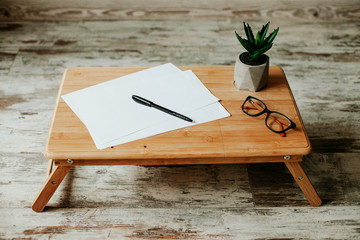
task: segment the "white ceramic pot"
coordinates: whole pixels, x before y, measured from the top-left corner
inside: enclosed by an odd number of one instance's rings
[[[247,90],[252,92],[256,92],[266,87],[268,82],[269,68],[269,58],[266,54],[266,62],[260,65],[249,65],[244,63],[240,60],[240,56],[236,58],[234,74],[234,78],[235,84],[234,84],[238,89],[243,90]]]

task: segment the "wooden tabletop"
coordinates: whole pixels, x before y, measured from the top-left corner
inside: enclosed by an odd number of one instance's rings
[[[221,100],[221,103],[231,115],[231,117],[169,132],[102,150],[98,150],[84,125],[60,97],[65,94],[128,74],[145,69],[138,67],[84,68],[70,68],[65,71],[60,88],[45,147],[45,157],[52,159],[126,159],[130,160],[143,159],[194,159],[217,158],[225,159],[247,157],[296,155],[300,156],[308,154],[311,148],[298,110],[284,73],[279,66],[270,66],[269,81],[267,88],[255,93],[237,90],[233,84],[234,66],[192,66],[190,67],[179,67],[184,70],[191,69],[210,91]],[[286,133],[286,137],[281,137],[267,129],[264,116],[255,118],[245,115],[241,109],[242,102],[250,95],[259,98],[267,105],[270,110],[281,112],[286,115],[295,122],[297,126],[294,130],[290,130]]]

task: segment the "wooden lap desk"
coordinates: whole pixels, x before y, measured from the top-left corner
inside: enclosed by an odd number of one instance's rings
[[[234,66],[200,66],[198,67],[179,67],[183,70],[191,69],[210,91],[221,100],[221,103],[231,115],[231,117],[169,132],[102,150],[98,150],[84,125],[60,97],[61,95],[145,69],[137,67],[85,68],[73,68],[67,69],[63,76],[56,103],[45,147],[44,156],[49,159],[48,176],[43,186],[34,201],[32,209],[37,212],[42,211],[72,166],[97,165],[172,165],[195,164],[263,163],[268,162],[284,162],[297,183],[312,206],[321,206],[321,201],[301,166],[302,157],[310,153],[311,147],[298,110],[284,73],[279,66],[270,66],[269,81],[267,88],[255,93],[237,90],[233,84]],[[262,100],[270,110],[281,112],[286,115],[296,123],[296,128],[286,132],[286,137],[281,137],[265,127],[265,116],[249,117],[241,111],[242,102],[250,95]]]

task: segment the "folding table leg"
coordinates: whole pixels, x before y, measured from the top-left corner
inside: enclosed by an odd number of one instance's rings
[[[285,162],[286,165],[292,175],[300,188],[309,202],[311,206],[319,206],[321,205],[321,201],[316,191],[305,173],[299,162]]]
[[[71,168],[72,167],[55,166],[52,170],[50,174],[47,178],[43,186],[39,192],[33,203],[32,208],[35,212],[42,212],[48,202],[51,198],[62,181]]]

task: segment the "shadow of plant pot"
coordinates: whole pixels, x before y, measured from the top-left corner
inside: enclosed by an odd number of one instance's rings
[[[266,60],[264,64],[258,65],[249,65],[245,63],[240,60],[241,56],[246,53],[242,53],[239,57],[236,58],[235,66],[234,75],[235,86],[240,90],[247,90],[252,92],[256,92],[266,87],[268,82],[269,68],[269,57],[265,54]]]

